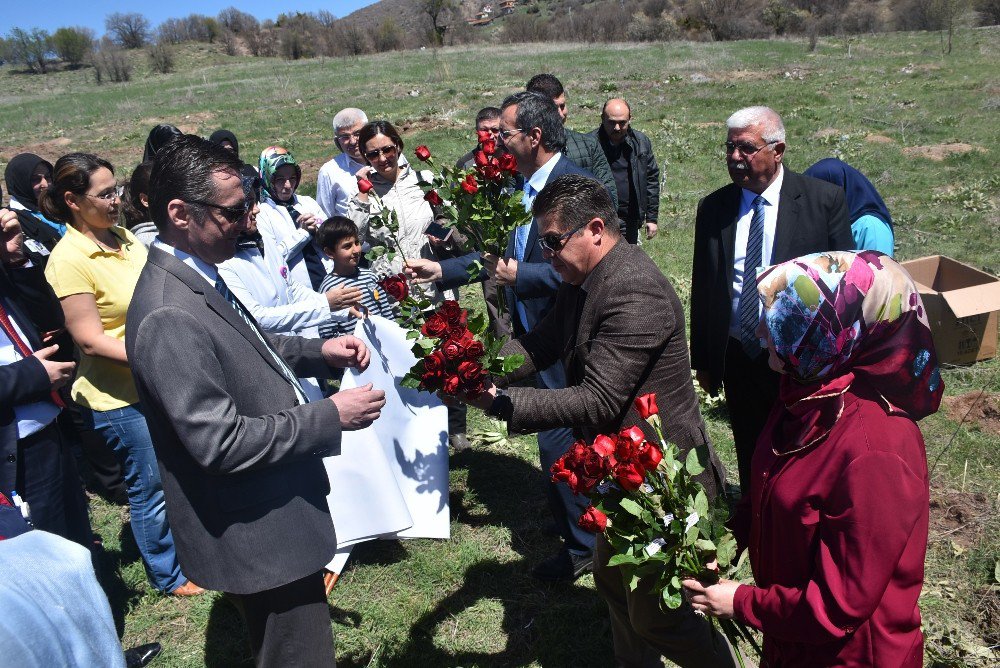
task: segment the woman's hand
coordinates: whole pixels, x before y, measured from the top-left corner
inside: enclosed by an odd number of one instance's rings
[[[358,181],[370,181],[370,175],[373,169],[370,165],[361,168],[356,172],[355,176]],[[367,203],[369,200],[368,192],[363,192],[359,189],[357,199],[361,202]]]
[[[309,213],[301,213],[296,222],[300,228],[307,230],[311,234],[315,234],[319,226],[322,222],[315,214]]]
[[[734,613],[734,600],[736,589],[740,586],[739,582],[724,579],[715,584],[707,586],[694,579],[687,579],[682,582],[685,592],[685,596],[695,611],[723,619],[730,619]]]
[[[16,213],[3,207],[0,211],[0,261],[4,264],[18,264],[24,262],[23,241],[24,237]]]
[[[362,296],[361,289],[351,286],[344,286],[342,287],[334,287],[325,293],[329,306],[332,311],[336,311],[355,306],[360,303]]]

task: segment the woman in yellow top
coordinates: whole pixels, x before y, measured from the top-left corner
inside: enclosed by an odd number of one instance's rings
[[[146,260],[147,250],[129,231],[116,225],[120,203],[120,193],[111,164],[93,154],[71,153],[57,160],[50,185],[41,195],[40,206],[46,217],[68,224],[67,233],[52,251],[44,273],[62,304],[67,327],[79,351],[79,365],[71,396],[80,406],[85,423],[103,436],[122,464],[128,493],[132,529],[150,581],[158,591],[185,596],[203,591],[182,576],[165,512],[164,498],[156,458],[128,364],[124,340],[127,310],[137,281]]]

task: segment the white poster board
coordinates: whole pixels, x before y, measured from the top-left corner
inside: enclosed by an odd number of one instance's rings
[[[386,404],[379,419],[365,430],[342,433],[341,455],[323,459],[330,478],[331,491],[328,500],[337,535],[338,555],[329,569],[339,573],[351,545],[377,538],[450,538],[448,491],[447,409],[436,395],[399,386],[400,380],[416,361],[411,351],[413,341],[406,339],[406,331],[393,322],[378,315],[358,322],[355,335],[363,340],[371,352],[370,367],[363,372],[347,369],[340,388],[347,389],[370,383],[386,392]]]

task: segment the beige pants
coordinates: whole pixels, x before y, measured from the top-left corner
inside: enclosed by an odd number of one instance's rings
[[[652,577],[643,578],[635,591],[629,591],[619,567],[606,567],[612,549],[602,534],[597,537],[594,566],[594,576],[596,587],[606,602],[610,611],[616,666],[623,668],[642,668],[659,667],[663,665],[661,657],[665,657],[683,668],[731,668],[739,665],[728,640],[704,618],[698,617],[686,603],[676,610],[662,610],[657,597],[651,593]]]

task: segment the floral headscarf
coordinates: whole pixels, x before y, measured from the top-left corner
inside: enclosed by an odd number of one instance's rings
[[[272,145],[261,152],[259,160],[259,172],[262,180],[263,188],[268,197],[277,202],[277,198],[273,194],[272,180],[275,173],[279,168],[285,165],[291,165],[295,167],[296,177],[301,182],[301,169],[292,154],[284,148]]]
[[[876,251],[832,252],[809,255],[767,268],[758,278],[758,290],[764,305],[764,321],[785,371],[780,392],[786,411],[784,447],[803,448],[826,435],[843,408],[842,394],[854,385],[873,395],[890,414],[906,414],[915,421],[936,412],[944,390],[925,310],[913,280],[895,261]]]

